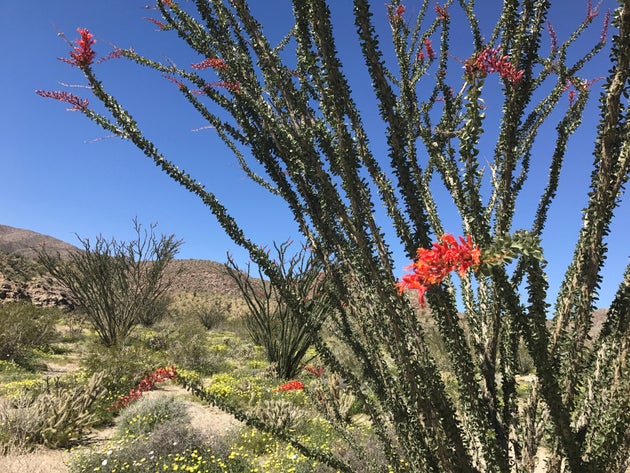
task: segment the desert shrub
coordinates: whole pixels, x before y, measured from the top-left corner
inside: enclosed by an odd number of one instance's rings
[[[171,302],[171,297],[164,295],[164,296],[147,303],[138,311],[137,320],[140,324],[146,327],[151,327],[161,320],[167,315]]]
[[[338,374],[334,373],[327,376],[323,376],[309,386],[309,395],[319,406],[319,411],[325,414],[325,416],[333,422],[346,423],[350,421],[352,415],[357,414],[357,401],[354,395],[350,391],[347,385]]]
[[[230,316],[232,308],[232,302],[218,294],[194,292],[180,294],[171,306],[177,318],[193,318],[199,321],[206,329],[211,330],[227,320]]]
[[[79,440],[87,429],[93,425],[97,418],[92,408],[96,400],[105,393],[101,376],[95,375],[84,382],[74,378],[48,380],[40,391],[30,392],[25,391],[20,395],[11,400],[3,400],[0,406],[0,423],[3,432],[0,436],[0,450],[7,452],[13,450],[30,450],[36,445],[41,444],[53,448],[64,448]]]
[[[233,374],[229,373],[218,373],[210,377],[207,381],[205,389],[207,393],[220,399],[227,404],[233,406],[245,407],[249,408],[257,404],[271,392],[271,387],[269,380],[263,379],[257,376],[241,377],[237,377]],[[196,382],[188,375],[183,375],[180,372],[180,382]]]
[[[0,305],[0,360],[13,361],[19,364],[27,364],[32,359],[33,349],[49,347],[59,337],[55,327],[55,323],[62,313],[58,309],[46,308],[41,308],[25,302],[14,302]]]
[[[69,290],[75,303],[82,309],[98,334],[104,345],[111,346],[123,342],[132,328],[144,318],[146,322],[153,322],[160,318],[167,305],[164,299],[172,279],[165,276],[166,267],[176,254],[181,243],[173,235],[157,237],[154,224],[147,231],[134,219],[136,238],[128,242],[106,239],[102,236],[97,236],[93,244],[89,239],[78,238],[83,247],[81,251],[72,252],[66,260],[62,260],[59,255],[50,255],[45,250],[39,251],[38,262],[63,285]]]
[[[97,373],[102,373],[104,386],[108,389],[108,395],[104,402],[112,403],[120,396],[126,394],[137,385],[138,381],[156,368],[167,364],[162,353],[151,351],[139,345],[129,345],[113,347],[108,347],[95,343],[88,347],[88,351],[82,362],[82,368],[88,376]]]
[[[36,443],[32,439],[33,432],[39,431],[41,427],[41,420],[30,396],[23,395],[19,395],[12,399],[0,398],[0,455],[5,455],[9,453],[20,453],[30,451],[33,449]]]
[[[294,256],[289,256],[290,242],[279,245],[274,244],[277,257],[275,267],[282,275],[284,281],[282,287],[277,286],[265,279],[263,271],[259,268],[259,279],[254,281],[251,277],[249,264],[246,271],[242,271],[230,256],[226,266],[228,273],[237,284],[249,310],[242,318],[254,343],[265,348],[269,362],[275,366],[277,376],[286,379],[293,378],[299,371],[304,356],[311,346],[328,310],[328,300],[323,289],[324,278],[321,273],[321,266],[304,246]],[[284,291],[288,291],[305,303],[297,312],[284,301]]]
[[[221,371],[225,364],[224,356],[219,353],[212,353],[209,347],[206,332],[197,321],[195,324],[183,324],[168,331],[165,338],[166,344],[166,350],[172,362],[181,367],[198,371],[202,373],[209,374],[214,372]]]
[[[166,457],[175,447],[180,451],[192,451],[196,449],[203,450],[206,446],[207,440],[201,432],[190,425],[187,416],[181,419],[174,419],[156,425],[153,431],[147,440],[147,447],[157,456]]]
[[[119,421],[118,427],[119,437],[140,437],[149,434],[162,424],[176,420],[179,422],[188,422],[189,418],[186,408],[185,402],[179,398],[172,396],[157,395],[155,396],[144,397],[122,410]]]
[[[111,473],[123,471],[138,473],[152,473],[166,471],[183,471],[213,473],[249,473],[254,470],[254,465],[240,452],[230,452],[230,446],[221,439],[207,439],[198,431],[185,422],[171,421],[159,425],[149,436],[131,439],[125,438],[101,450],[82,449],[76,452],[68,464],[70,473],[82,473],[86,472]]]

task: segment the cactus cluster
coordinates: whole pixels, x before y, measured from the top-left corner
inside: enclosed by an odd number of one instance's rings
[[[91,409],[97,399],[105,394],[102,374],[95,374],[84,383],[73,380],[68,381],[57,378],[49,380],[41,391],[33,393],[24,392],[13,400],[4,402],[0,408],[0,424],[4,433],[0,437],[0,452],[7,452],[11,450],[29,450],[39,443],[52,448],[65,448],[78,441],[97,419],[96,413]]]
[[[257,404],[254,410],[255,415],[268,425],[272,426],[276,429],[287,431],[293,431],[298,429],[305,422],[306,413],[293,403],[282,399],[266,399]]]

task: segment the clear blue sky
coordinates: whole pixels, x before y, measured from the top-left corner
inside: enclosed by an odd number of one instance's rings
[[[76,244],[75,233],[89,237],[99,233],[121,239],[130,238],[133,217],[146,224],[157,221],[159,232],[174,233],[184,241],[179,257],[225,261],[226,251],[234,252],[241,262],[247,257],[225,236],[208,210],[195,198],[165,176],[130,143],[111,138],[79,113],[66,112],[65,104],[36,96],[35,89],[63,90],[61,83],[77,85],[85,83],[78,70],[56,59],[68,55],[69,47],[57,34],[60,30],[70,39],[76,39],[76,27],[87,27],[96,37],[95,49],[101,57],[111,51],[112,46],[129,47],[156,59],[171,57],[181,65],[201,60],[184,49],[173,33],[156,31],[156,26],[142,18],[158,16],[144,7],[150,0],[63,0],[34,2],[0,0],[0,33],[3,47],[4,65],[0,79],[2,94],[0,150],[0,223],[36,231]],[[112,93],[120,98],[164,154],[216,192],[253,239],[263,245],[299,236],[283,203],[249,182],[230,154],[210,130],[191,131],[204,126],[202,119],[194,114],[172,86],[156,74],[148,74],[121,59],[100,64],[95,70]],[[571,256],[589,181],[596,112],[596,92],[592,106],[570,148],[561,188],[544,241],[552,288],[557,286]],[[360,83],[362,61],[357,54],[350,0],[334,0],[334,11],[340,44],[358,103],[371,104],[369,82]],[[627,264],[629,252],[624,240],[630,229],[630,208],[627,197],[614,225],[600,306],[607,306]],[[284,0],[251,0],[252,7],[269,33],[278,37],[285,32],[291,13]],[[551,17],[560,41],[585,17],[587,0],[554,0]],[[501,1],[480,0],[482,25],[487,36]],[[378,120],[368,118],[365,122],[377,153],[385,153]],[[615,6],[614,0],[604,0],[586,45],[598,39],[605,10]],[[606,52],[582,74],[588,79],[606,74]],[[380,27],[386,28],[386,14],[383,0],[373,1]],[[452,36],[462,50],[470,47],[469,35],[456,31]],[[535,211],[537,199],[518,201],[525,213]],[[544,180],[547,170],[546,165],[534,167],[534,174]],[[407,1],[407,15],[412,15],[421,1]],[[64,89],[90,99],[89,91],[80,88]],[[543,155],[553,143],[542,143],[540,149]],[[460,228],[451,228],[452,233],[461,234]]]

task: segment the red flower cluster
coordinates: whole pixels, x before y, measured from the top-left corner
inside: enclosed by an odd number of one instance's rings
[[[551,50],[555,52],[558,48],[558,41],[556,32],[552,24],[548,20],[547,24],[547,28],[549,33],[551,45]]]
[[[302,390],[305,388],[304,387],[303,383],[297,380],[292,380],[273,389],[273,392],[279,392],[297,390]]]
[[[419,51],[417,55],[417,59],[418,61],[422,61],[427,57],[429,60],[433,60],[436,58],[436,54],[432,46],[432,43],[430,39],[425,39],[423,42],[426,53],[426,56],[424,52],[423,51]]]
[[[450,15],[449,14],[446,7],[441,6],[437,4],[434,8],[435,11],[437,15],[437,19],[443,21],[448,19]]]
[[[483,51],[465,61],[464,67],[466,76],[471,77],[486,77],[489,73],[498,72],[501,77],[514,83],[519,81],[523,78],[524,71],[517,69],[509,60],[507,55],[501,56],[499,51],[502,45],[500,45],[493,49],[487,46]]]
[[[190,64],[193,69],[201,70],[209,68],[213,68],[213,69],[222,71],[227,70],[228,67],[226,62],[222,59],[218,58],[208,58],[198,63]]]
[[[169,367],[167,368],[160,368],[148,374],[140,381],[135,389],[131,389],[128,395],[122,396],[110,409],[119,410],[124,408],[134,400],[140,398],[144,392],[152,390],[156,383],[163,382],[167,380],[175,378],[177,374],[175,367]]]
[[[79,67],[86,67],[92,64],[93,61],[96,54],[92,49],[92,45],[97,41],[93,39],[93,36],[87,29],[81,28],[76,29],[80,33],[80,38],[74,42],[78,45],[70,53],[70,58],[58,58],[62,61]]]
[[[76,110],[81,111],[86,109],[89,103],[87,99],[83,99],[73,94],[63,91],[49,91],[37,90],[34,92],[43,97],[50,98],[61,101],[69,103],[73,106],[72,110]]]
[[[481,250],[473,244],[470,236],[465,239],[460,237],[458,242],[450,233],[440,236],[438,243],[434,243],[432,249],[418,248],[415,262],[405,269],[414,270],[412,274],[404,275],[401,281],[396,284],[401,294],[405,289],[418,289],[420,305],[424,305],[424,296],[429,287],[438,284],[451,272],[456,270],[461,276],[470,268],[477,268],[481,263]]]
[[[319,377],[323,374],[324,370],[324,367],[314,367],[309,365],[305,365],[303,368],[304,370],[317,377]]]
[[[599,2],[593,9],[592,0],[588,0],[587,3],[587,11],[586,20],[587,22],[591,22],[594,18],[598,16],[599,12],[598,10],[599,4]]]
[[[582,92],[586,91],[595,83],[604,77],[599,77],[594,79],[589,80],[571,79],[566,81],[564,85],[563,90],[568,92],[569,105],[573,105],[575,103],[577,92],[576,94],[576,90]]]
[[[144,19],[152,23],[156,26],[161,30],[165,30],[167,27],[168,26],[164,23],[154,18],[149,17],[145,17]]]
[[[394,22],[401,21],[404,14],[406,10],[406,8],[403,4],[399,4],[395,9],[392,5],[386,5],[389,11],[389,19]]]
[[[241,86],[239,82],[238,81],[230,82],[225,82],[221,82],[211,83],[207,86],[222,88],[224,88],[233,93],[237,93],[241,92]]]
[[[608,10],[605,15],[603,27],[600,34],[600,43],[606,43],[607,39],[608,30],[610,21],[610,11]]]

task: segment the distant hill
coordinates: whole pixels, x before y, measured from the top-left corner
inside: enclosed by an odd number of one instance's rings
[[[0,225],[0,252],[30,258],[36,257],[36,251],[44,247],[49,253],[54,254],[59,253],[62,257],[71,251],[77,250],[77,247],[50,236],[24,229],[16,228],[4,225]]]
[[[185,259],[187,260],[174,260],[169,266],[167,272],[167,276],[173,272],[180,272],[180,274],[176,277],[172,286],[172,292],[209,292],[233,296],[240,296],[240,292],[235,282],[226,272],[224,265],[215,261],[207,260]]]
[[[173,260],[167,271],[167,276],[178,273],[172,288],[172,292],[209,292],[239,297],[240,293],[233,279],[226,274],[223,264],[214,261],[204,260],[186,259],[188,260]],[[15,264],[26,265],[36,257],[36,251],[44,246],[49,253],[54,254],[59,253],[62,257],[72,251],[77,251],[77,247],[47,235],[23,229],[0,225],[0,258],[8,264],[7,255]],[[42,293],[48,289],[58,295],[62,290],[48,277],[44,277],[46,284],[41,283],[42,278],[37,278],[38,296],[34,298],[33,287],[34,281],[25,281],[23,277],[15,278],[15,271],[9,271],[0,264],[0,300],[11,300],[26,299],[35,302],[45,297]],[[3,260],[2,254],[6,255]]]

